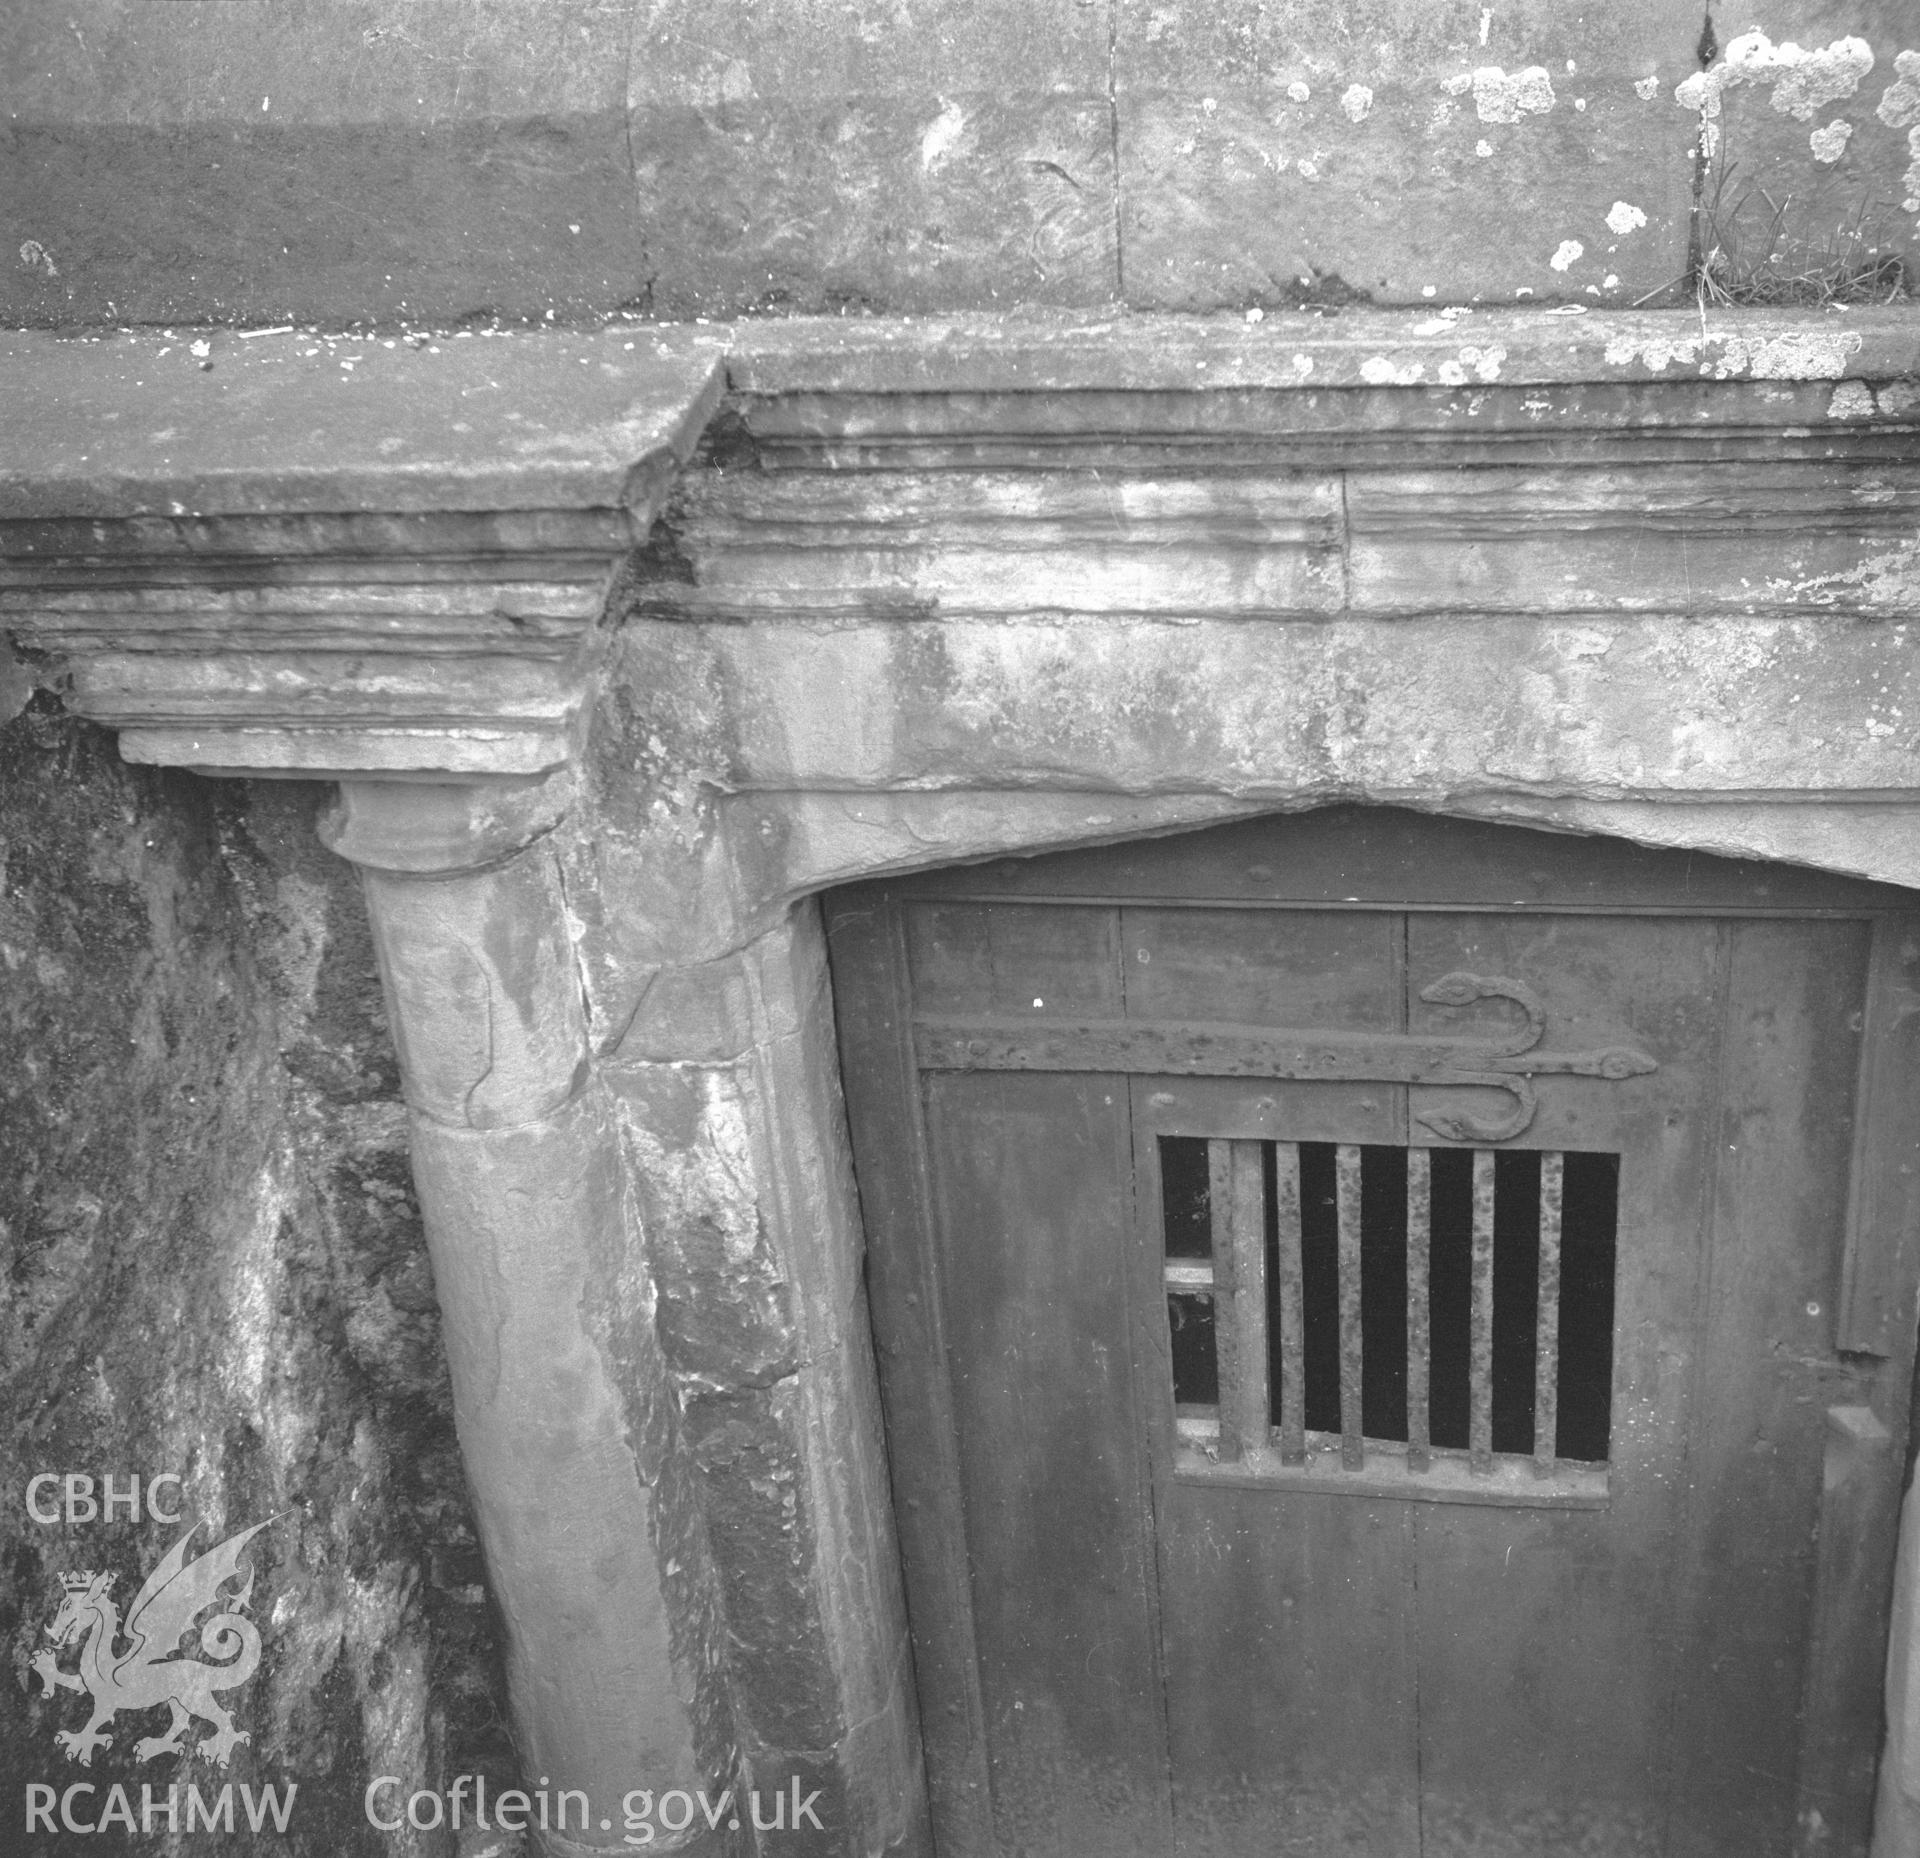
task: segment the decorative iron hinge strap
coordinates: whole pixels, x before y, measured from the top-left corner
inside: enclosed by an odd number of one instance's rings
[[[1505,1141],[1527,1129],[1535,1113],[1534,1075],[1578,1075],[1617,1080],[1657,1070],[1657,1060],[1630,1046],[1545,1054],[1534,1049],[1545,1031],[1545,1010],[1531,988],[1515,980],[1454,972],[1421,990],[1422,1001],[1461,1008],[1482,999],[1502,999],[1522,1008],[1526,1023],[1505,1035],[1470,1039],[1440,1035],[1252,1028],[1235,1023],[1096,1020],[970,1020],[925,1017],[915,1021],[916,1062],[926,1070],[1015,1070],[1259,1078],[1493,1089],[1509,1096],[1513,1105],[1504,1117],[1490,1120],[1448,1113],[1422,1114],[1416,1119],[1447,1139],[1480,1142]]]

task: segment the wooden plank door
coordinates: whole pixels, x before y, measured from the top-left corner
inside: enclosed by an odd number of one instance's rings
[[[845,895],[830,908],[842,1041],[941,1854],[1401,1857],[1865,1851],[1912,1314],[1910,1015],[1920,951],[1899,894],[1613,850],[1608,910],[1574,847],[1494,831],[1357,819],[1255,825]],[[1409,846],[1453,885],[1405,908]]]

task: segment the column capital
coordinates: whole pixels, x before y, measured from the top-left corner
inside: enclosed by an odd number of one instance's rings
[[[415,876],[478,871],[508,860],[551,832],[572,808],[577,784],[570,768],[535,776],[503,776],[458,782],[349,777],[340,780],[335,797],[318,820],[319,835],[327,848],[366,871]]]

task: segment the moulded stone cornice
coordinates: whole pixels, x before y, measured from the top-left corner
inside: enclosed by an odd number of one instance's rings
[[[1272,313],[1256,324],[1232,318],[1013,316],[880,321],[814,318],[737,326],[727,366],[738,431],[763,467],[990,467],[1227,468],[1273,462],[1330,467],[1486,461],[1595,463],[1750,456],[1762,440],[1773,457],[1903,456],[1920,400],[1920,319],[1907,310],[1584,313],[1565,307],[1535,311]]]
[[[279,334],[61,340],[29,333],[0,338],[0,392],[11,410],[0,465],[0,628],[57,664],[72,708],[118,730],[128,759],[282,773],[531,774],[568,760],[590,682],[598,623],[615,566],[642,537],[719,397],[719,349],[694,331],[618,327],[602,331],[446,336],[416,343]]]
[[[119,730],[130,758],[292,773],[533,774],[568,760],[583,711],[611,574],[651,522],[704,429],[706,467],[686,472],[623,608],[666,619],[1228,618],[1633,612],[1905,615],[1920,585],[1920,320],[1891,309],[1837,313],[1275,313],[1262,320],[1041,316],[767,321],[717,329],[628,324],[603,330],[385,339],[209,332],[205,358],[187,337],[0,338],[0,387],[12,412],[0,461],[0,629],[58,669],[72,707]]]
[[[1421,316],[1282,314],[1264,320],[965,318],[907,325],[818,319],[736,328],[729,356],[730,404],[708,447],[714,469],[688,475],[670,508],[673,545],[635,603],[652,616],[706,619],[1261,617],[1630,611],[1906,613],[1920,603],[1920,320],[1907,311],[1632,315],[1551,311]]]

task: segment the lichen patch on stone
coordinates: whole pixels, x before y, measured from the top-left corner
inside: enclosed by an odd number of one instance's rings
[[[1562,241],[1549,261],[1550,267],[1557,272],[1565,273],[1584,253],[1584,246],[1579,240],[1568,239]]]
[[[1849,358],[1863,345],[1858,331],[1801,330],[1772,337],[1731,334],[1710,336],[1707,341],[1720,344],[1724,351],[1718,359],[1702,367],[1717,379],[1737,378],[1795,380],[1838,379],[1844,375]]]
[[[1605,217],[1609,229],[1618,237],[1625,237],[1636,229],[1644,227],[1649,223],[1644,209],[1622,200],[1615,200]]]
[[[1920,212],[1920,52],[1904,49],[1895,58],[1896,78],[1883,95],[1876,111],[1880,121],[1893,128],[1907,128],[1910,162],[1902,180],[1907,196],[1901,203],[1908,212]]]
[[[1884,92],[1876,110],[1879,120],[1890,127],[1899,128],[1920,124],[1920,52],[1902,50],[1895,58],[1895,80]]]
[[[1845,599],[1871,607],[1920,608],[1920,540],[1910,539],[1868,557],[1853,569],[1814,577],[1790,584],[1788,591],[1811,604],[1830,607]]]
[[[1859,331],[1812,329],[1765,336],[1733,332],[1713,332],[1676,340],[1661,336],[1622,334],[1609,339],[1603,355],[1610,366],[1640,365],[1657,375],[1672,365],[1698,364],[1700,373],[1715,379],[1794,380],[1842,379],[1850,358],[1863,344]]]
[[[1509,74],[1500,66],[1478,67],[1464,84],[1457,79],[1448,80],[1447,89],[1458,92],[1471,84],[1477,114],[1483,123],[1517,124],[1523,114],[1543,114],[1553,109],[1555,97],[1548,72],[1537,64]]]
[[[922,137],[920,153],[922,170],[932,171],[949,159],[962,139],[966,129],[966,115],[957,103],[945,102],[939,114],[927,128]]]
[[[1743,84],[1772,84],[1772,108],[1805,122],[1823,105],[1851,97],[1874,66],[1874,54],[1864,38],[1840,37],[1824,47],[1808,50],[1789,40],[1776,46],[1765,33],[1756,28],[1728,44],[1724,60],[1683,80],[1674,90],[1675,103],[1700,115],[1700,147],[1710,159],[1718,150],[1723,93]]]
[[[1805,122],[1823,105],[1852,96],[1873,67],[1875,55],[1865,40],[1851,36],[1836,39],[1824,48],[1808,50],[1791,41],[1775,45],[1757,28],[1729,43],[1726,58],[1728,82],[1773,82],[1772,108]]]
[[[1835,120],[1810,133],[1809,145],[1816,161],[1826,164],[1837,162],[1844,153],[1853,132],[1853,124],[1844,120]]]
[[[1371,88],[1363,84],[1355,83],[1350,85],[1340,98],[1340,107],[1349,120],[1356,125],[1366,120],[1373,107],[1374,94]]]
[[[1507,357],[1508,351],[1504,346],[1491,345],[1465,345],[1460,348],[1457,359],[1450,359],[1437,364],[1436,377],[1443,385],[1456,386],[1465,385],[1471,377],[1483,382],[1492,382],[1500,379],[1501,365]]]

